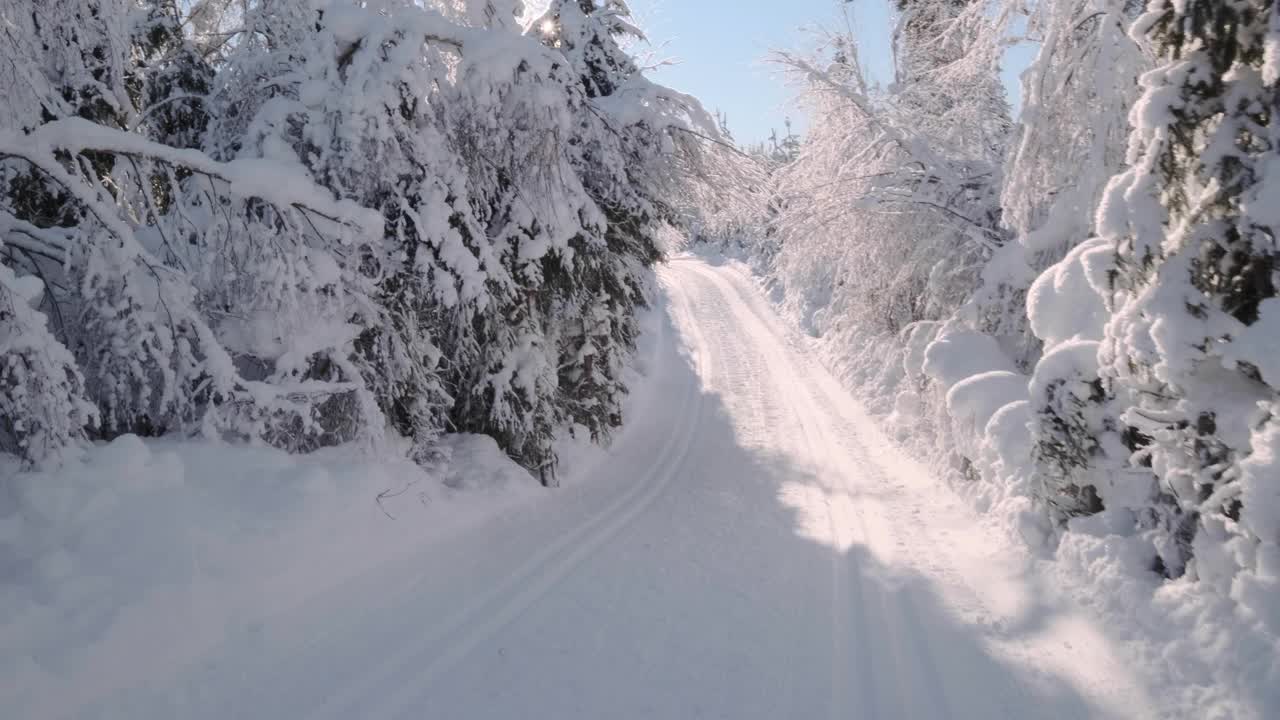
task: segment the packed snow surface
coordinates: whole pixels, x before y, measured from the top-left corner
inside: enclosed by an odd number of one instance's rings
[[[1154,687],[1026,554],[893,445],[817,360],[808,339],[784,329],[748,277],[686,256],[662,269],[664,321],[653,332],[627,426],[608,453],[579,457],[562,490],[544,492],[480,438],[456,438],[437,476],[406,463],[364,461],[339,453],[297,459],[262,450],[124,440],[96,451],[97,464],[13,486],[39,500],[37,508],[4,518],[0,547],[22,584],[0,595],[0,703],[6,718],[732,718],[1132,718],[1162,715]],[[981,420],[990,412],[978,399],[959,399]],[[383,488],[398,493],[377,505],[373,495]]]

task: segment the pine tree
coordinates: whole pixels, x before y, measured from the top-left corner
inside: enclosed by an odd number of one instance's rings
[[[643,39],[643,35],[630,21],[630,11],[624,0],[607,0],[599,5],[593,0],[554,0],[542,18],[531,27],[544,35],[544,42],[558,49],[568,57],[572,66],[578,73],[584,90],[591,99],[611,96],[632,77],[639,72],[633,60],[619,45],[619,41],[628,37]]]
[[[213,276],[225,282],[226,270],[200,251],[207,237],[279,237],[286,228],[301,230],[304,214],[321,209],[335,228],[350,228],[351,207],[334,205],[291,171],[286,182],[256,185],[240,168],[221,164],[194,149],[206,122],[203,93],[211,71],[185,43],[171,4],[126,1],[68,0],[43,5],[29,17],[30,42],[3,45],[8,65],[21,68],[22,84],[31,85],[39,114],[13,118],[0,132],[0,157],[7,182],[0,208],[7,229],[6,246],[17,248],[19,233],[39,239],[41,252],[5,255],[18,279],[33,274],[45,286],[40,301],[60,345],[73,351],[85,393],[97,408],[91,434],[106,439],[125,432],[152,434],[201,430],[233,436],[262,437],[273,422],[295,423],[307,390],[256,387],[242,376],[215,329],[219,310],[200,289]],[[45,378],[44,388],[70,387],[58,378]]]

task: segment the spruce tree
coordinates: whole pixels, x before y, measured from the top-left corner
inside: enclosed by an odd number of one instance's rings
[[[598,6],[591,0],[558,0],[533,27],[546,44],[564,54],[581,90],[575,102],[576,128],[572,148],[575,168],[602,217],[587,224],[573,243],[573,260],[554,270],[562,285],[576,288],[561,300],[572,319],[561,339],[560,381],[572,421],[586,428],[593,439],[604,440],[621,422],[621,404],[626,391],[621,378],[623,360],[635,346],[637,309],[647,305],[647,269],[661,257],[655,239],[657,225],[672,213],[660,198],[663,190],[656,176],[665,159],[666,128],[654,124],[658,116],[632,118],[629,112],[644,101],[627,96],[623,90],[648,87],[637,64],[621,45],[627,39],[644,39],[631,22],[629,9],[623,1],[611,0]]]
[[[1155,0],[1134,27],[1159,53],[1162,64],[1142,78],[1144,94],[1134,111],[1129,170],[1113,181],[1099,213],[1100,232],[1114,241],[1117,268],[1114,274],[1115,308],[1103,354],[1110,382],[1133,403],[1125,416],[1136,450],[1135,461],[1152,467],[1161,479],[1163,498],[1156,509],[1158,568],[1170,575],[1180,575],[1199,546],[1225,543],[1240,517],[1239,464],[1250,452],[1250,430],[1277,421],[1258,405],[1275,402],[1280,385],[1273,359],[1261,351],[1278,326],[1274,315],[1277,275],[1276,179],[1267,170],[1280,150],[1274,114],[1280,106],[1274,56],[1278,8],[1275,0]]]

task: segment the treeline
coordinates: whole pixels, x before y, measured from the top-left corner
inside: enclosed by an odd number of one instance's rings
[[[728,191],[704,187],[703,239],[744,248],[781,292],[787,312],[825,342],[837,367],[866,393],[901,438],[935,449],[958,486],[982,504],[1018,517],[1023,534],[1054,544],[1072,531],[1127,538],[1123,553],[1146,571],[1201,581],[1234,598],[1255,622],[1280,622],[1267,595],[1280,587],[1280,268],[1277,264],[1280,142],[1280,6],[1272,0],[1048,0],[1029,5],[1016,0],[898,0],[893,83],[881,88],[867,79],[853,36],[833,32],[816,55],[781,53],[775,58],[800,76],[812,127],[796,159],[783,164],[737,161],[743,181]],[[1023,108],[1014,118],[998,77],[1003,54],[1014,37],[1036,44],[1039,53],[1022,77]]]
[[[196,0],[48,0],[0,7],[0,399],[0,449],[35,464],[56,460],[88,439],[192,433],[269,443],[296,452],[350,441],[377,446],[389,432],[412,439],[414,452],[427,454],[442,431],[492,434],[513,457],[548,480],[554,477],[553,434],[566,427],[603,441],[621,421],[622,366],[636,339],[636,310],[647,302],[658,227],[673,216],[669,200],[697,151],[693,138],[717,131],[695,102],[649,82],[620,43],[637,32],[622,1],[557,0],[525,32],[518,0]]]

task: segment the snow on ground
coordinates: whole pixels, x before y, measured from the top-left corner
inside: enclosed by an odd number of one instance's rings
[[[806,339],[784,327],[744,273],[683,257],[662,271],[666,310],[643,359],[648,375],[632,398],[630,423],[607,454],[573,451],[564,489],[544,492],[481,438],[454,438],[452,461],[423,471],[399,460],[374,461],[340,450],[295,459],[267,450],[121,439],[63,474],[17,476],[6,482],[0,704],[13,717],[226,718],[919,718],[1121,718],[1198,716],[1194,708],[1166,706],[1160,679],[1145,675],[1031,559],[889,442],[874,419],[821,366]],[[407,489],[384,504],[373,500],[385,489]]]
[[[448,437],[443,450],[451,457],[430,471],[395,457],[376,461],[342,448],[299,458],[266,448],[228,447],[208,442],[143,441],[129,435],[89,452],[83,461],[57,473],[22,474],[7,480],[0,540],[5,579],[0,598],[0,705],[18,713],[7,717],[50,717],[177,665],[194,661],[214,646],[254,636],[264,616],[285,613],[305,598],[357,577],[367,567],[418,552],[428,540],[532,500],[538,483],[502,456],[492,439],[480,436]]]
[[[191,664],[220,647],[253,640],[273,618],[284,617],[311,598],[368,581],[371,570],[406,561],[447,537],[556,500],[526,471],[507,458],[488,436],[459,434],[443,437],[438,458],[424,468],[402,457],[409,448],[391,447],[373,457],[359,448],[331,448],[301,457],[270,449],[205,441],[143,440],[131,435],[89,449],[82,458],[55,472],[20,472],[14,464],[0,466],[0,703],[2,717],[45,718],[80,714],[109,696],[174,667]],[[582,477],[576,470],[604,461],[604,450],[566,436],[559,445],[567,485]],[[628,381],[639,386],[656,348],[644,340]],[[651,312],[642,322],[652,332],[661,320]]]
[[[939,323],[920,323],[914,333],[904,334],[902,347],[888,340],[853,348],[840,342],[848,336],[795,333],[795,341],[839,376],[843,390],[858,394],[878,425],[902,452],[926,460],[939,492],[948,487],[980,514],[970,519],[1039,558],[1028,562],[1045,589],[1086,608],[1133,666],[1145,669],[1161,711],[1166,716],[1227,719],[1280,717],[1280,601],[1274,593],[1280,561],[1258,576],[1242,576],[1230,587],[1214,587],[1212,577],[1164,582],[1149,568],[1149,549],[1108,514],[1074,519],[1059,538],[1050,539],[1045,511],[1031,500],[1034,472],[1024,466],[1006,467],[1011,458],[1028,457],[1026,384],[1038,381],[1008,372],[1008,361],[991,347],[989,338],[962,331],[938,338]],[[796,327],[807,327],[801,301],[789,297],[771,281],[767,268],[752,265],[750,255],[699,246],[692,248],[702,260],[767,291],[771,309]],[[948,391],[933,399],[903,390],[916,387],[924,373]],[[1072,337],[1071,324],[1093,310],[1075,308],[1076,316],[1063,311],[1058,336]],[[946,418],[927,417],[923,402],[945,402]],[[957,452],[975,460],[976,467],[956,468]],[[1200,564],[1212,568],[1213,557]]]

